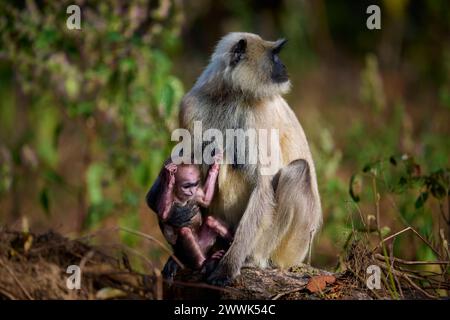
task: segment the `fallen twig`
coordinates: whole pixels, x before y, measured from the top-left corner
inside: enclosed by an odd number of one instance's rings
[[[170,249],[165,246],[162,242],[155,238],[151,236],[146,234],[139,231],[134,230],[124,227],[118,227],[119,229],[120,230],[134,234],[142,237],[155,242],[161,246],[175,261],[182,269],[185,268],[183,263],[174,255]]]
[[[25,288],[19,280],[15,275],[13,271],[6,265],[0,260],[0,264],[1,264],[3,268],[5,268],[8,272],[13,278],[18,285],[27,297],[28,299],[33,300],[34,300],[32,296],[30,294]]]
[[[383,239],[373,250],[374,253],[384,242],[396,237],[401,234],[408,231],[411,231],[421,239],[438,257],[441,257],[440,253],[426,240],[413,228],[412,227],[408,227],[390,236]]]
[[[450,261],[412,261],[404,260],[399,258],[393,257],[389,258],[394,262],[406,265],[445,265],[449,264],[450,266]],[[384,260],[384,256],[380,254],[375,254],[375,256],[377,259]]]
[[[282,297],[286,295],[298,292],[302,290],[306,287],[306,284],[298,288],[291,290],[285,292],[279,293],[272,298],[270,299],[273,300],[277,300]]]

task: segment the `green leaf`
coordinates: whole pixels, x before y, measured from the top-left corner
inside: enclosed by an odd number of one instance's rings
[[[78,94],[79,93],[80,85],[78,81],[74,75],[70,74],[69,74],[65,82],[65,88],[68,96],[72,98],[76,98]]]
[[[94,227],[98,224],[107,216],[111,213],[113,212],[114,206],[113,202],[109,199],[105,199],[100,203],[94,205],[90,205],[88,209],[88,214],[86,219],[84,223],[86,227]]]
[[[42,30],[42,31],[38,32],[38,35],[35,41],[35,45],[36,49],[42,50],[46,50],[48,48],[57,40],[58,36],[56,30],[50,29],[47,27]]]
[[[422,192],[417,199],[415,203],[415,208],[418,209],[423,207],[428,198],[428,192]]]
[[[139,203],[139,195],[134,192],[130,190],[125,190],[123,194],[123,199],[126,204],[131,206],[133,207],[137,207]]]
[[[123,58],[125,59],[121,59],[119,65],[120,70],[125,73],[133,70],[136,68],[136,63],[134,59],[130,58]]]
[[[119,219],[119,225],[130,229],[137,230],[139,229],[140,223],[139,215],[137,211],[127,212],[129,213],[122,215]],[[127,245],[131,247],[136,247],[140,239],[140,238],[135,235],[129,233],[121,230],[120,234],[121,240]]]
[[[354,202],[359,202],[360,200],[360,199],[359,195],[357,195],[354,189],[355,184],[358,182],[357,175],[355,174],[353,174],[350,180],[349,191],[349,193]]]
[[[184,90],[181,81],[174,77],[169,76],[165,87],[163,91],[161,99],[163,104],[165,108],[166,114],[168,116],[172,115],[176,107],[179,103],[183,95]]]
[[[394,156],[391,156],[389,159],[390,163],[394,166],[398,165],[397,164],[397,162]]]
[[[391,231],[391,229],[387,226],[385,226],[381,228],[380,232],[382,236],[382,237],[386,237]]]
[[[372,165],[370,164],[366,164],[363,168],[363,172],[365,173],[369,172],[372,167]]]
[[[70,116],[74,117],[77,116],[87,116],[92,115],[95,109],[95,107],[94,103],[87,101],[82,101],[78,103],[73,103],[69,104],[69,112]]]
[[[408,181],[405,177],[401,176],[403,177],[400,177],[399,182],[398,181],[399,186],[403,187],[407,185]]]
[[[101,289],[96,293],[96,299],[102,300],[115,299],[116,299],[128,296],[127,295],[127,293],[117,288],[106,287]]]
[[[55,147],[56,149],[58,145],[58,141],[60,136],[62,132],[64,127],[63,122],[59,122],[54,129],[53,144]]]
[[[421,171],[421,169],[420,165],[416,163],[415,159],[412,157],[408,157],[405,161],[404,159],[404,163],[406,170],[407,174],[412,176],[416,176],[420,175]]]
[[[439,91],[439,99],[442,105],[448,109],[450,109],[450,89],[444,86],[442,86]]]
[[[44,163],[52,167],[54,167],[57,163],[59,154],[57,149],[53,142],[55,137],[55,132],[59,123],[59,112],[50,99],[43,98],[38,104],[38,108],[35,108],[36,112],[33,114],[36,125],[33,138],[35,142],[35,146],[40,160]]]
[[[50,182],[58,184],[63,184],[64,182],[64,180],[62,176],[58,174],[55,170],[51,169],[46,169],[43,174],[44,178]]]
[[[432,195],[437,199],[441,200],[446,196],[446,192],[445,188],[440,182],[436,181],[432,184],[432,185],[430,189]]]
[[[45,187],[40,191],[39,196],[39,201],[47,216],[50,215],[50,203],[49,190]]]
[[[161,99],[160,103],[163,105],[166,115],[170,115],[171,113],[174,102],[174,91],[170,84],[166,83],[163,88],[161,94]]]
[[[123,39],[123,37],[121,33],[115,31],[111,31],[106,33],[106,39],[107,41],[112,43],[119,42]]]
[[[102,178],[105,172],[105,169],[103,165],[99,163],[94,163],[89,166],[87,173],[87,187],[89,199],[90,204],[96,205],[100,204],[103,200],[102,186],[101,181],[102,183]]]
[[[144,162],[141,162],[135,169],[133,172],[133,176],[135,181],[141,185],[143,187],[147,187],[150,182],[150,169],[148,165]]]

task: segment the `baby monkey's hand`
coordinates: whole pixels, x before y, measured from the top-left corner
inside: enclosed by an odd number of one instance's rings
[[[217,154],[214,155],[213,160],[214,158],[214,163],[220,163],[222,161],[223,157],[223,152],[219,150],[217,153]]]
[[[174,175],[177,171],[177,165],[172,163],[170,163],[165,166],[166,171],[168,172],[170,176],[174,176]]]
[[[218,171],[220,167],[220,162],[222,161],[223,157],[223,152],[219,150],[213,157],[214,162],[211,168],[214,171]]]

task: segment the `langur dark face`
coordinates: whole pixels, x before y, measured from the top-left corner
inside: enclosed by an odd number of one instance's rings
[[[276,41],[266,41],[255,35],[245,34],[237,34],[230,38],[233,44],[229,53],[229,70],[231,75],[229,78],[232,85],[238,88],[243,92],[258,97],[265,97],[273,95],[286,93],[289,89],[290,85],[289,79],[286,67],[280,59],[280,52],[287,41],[284,38]]]
[[[175,196],[179,201],[184,202],[193,199],[196,194],[200,184],[200,172],[197,166],[193,165],[180,165],[175,174],[175,186],[174,188]]]
[[[285,82],[289,80],[286,67],[285,66],[280,59],[279,56],[280,51],[287,41],[288,40],[282,39],[277,41],[276,41],[274,46],[273,48],[269,50],[268,55],[269,53],[269,59],[271,60],[272,64],[272,68],[271,79],[276,83],[281,83]]]

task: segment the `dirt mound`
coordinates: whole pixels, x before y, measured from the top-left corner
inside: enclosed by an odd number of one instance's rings
[[[133,271],[125,254],[120,258],[105,253],[87,244],[77,240],[71,240],[51,231],[40,235],[4,230],[0,230],[0,299],[109,299],[113,298],[134,299],[154,299],[157,295],[155,275],[146,275]],[[67,280],[73,273],[67,273],[67,268],[71,265],[79,266],[81,271],[81,284],[80,289],[68,289]]]
[[[306,299],[329,298],[340,298],[367,299],[371,297],[364,290],[355,295],[352,285],[348,286],[346,277],[335,275],[337,279],[336,284],[330,285],[326,284],[316,292],[306,290],[312,279],[332,274],[329,272],[305,266],[286,271],[272,269],[262,270],[254,268],[244,268],[241,275],[232,286],[225,288],[214,287],[202,282],[202,275],[189,269],[182,270],[176,278],[172,286],[163,283],[160,277],[153,274],[145,275],[134,271],[123,252],[107,253],[80,240],[71,240],[51,231],[41,235],[12,231],[0,231],[0,299],[153,299],[157,298],[174,299]],[[72,265],[79,266],[82,271],[80,290],[72,290],[68,288],[67,281],[71,274],[67,272],[67,268]]]
[[[158,269],[149,269],[149,274],[143,274],[133,269],[124,251],[107,252],[80,240],[71,240],[51,231],[40,235],[0,229],[0,299],[178,299],[393,299],[419,299],[440,297],[428,288],[431,284],[442,290],[449,290],[449,282],[446,274],[424,275],[418,271],[405,268],[410,262],[395,258],[387,258],[369,250],[366,243],[356,242],[349,246],[346,257],[341,261],[341,272],[334,273],[304,265],[286,270],[271,269],[243,268],[241,274],[230,287],[223,288],[211,286],[202,281],[203,275],[188,269],[181,270],[171,285],[163,282]],[[380,290],[370,290],[366,283],[367,267],[371,265],[379,266],[382,273],[383,285]],[[69,289],[68,282],[72,276],[68,271],[68,266],[77,265],[81,271],[80,289]],[[149,239],[153,237],[131,230],[127,230]],[[421,280],[426,280],[428,284],[427,288],[421,288]],[[392,279],[395,286],[389,286],[389,279]],[[389,264],[385,264],[385,259],[392,259]]]

